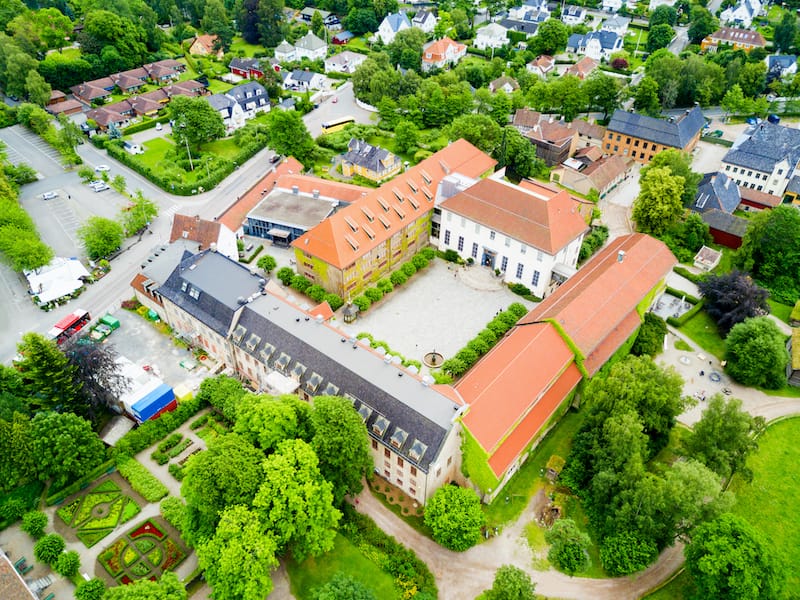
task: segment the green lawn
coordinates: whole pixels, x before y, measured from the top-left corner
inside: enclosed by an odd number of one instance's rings
[[[720,337],[715,323],[704,310],[701,310],[681,327],[680,331],[701,347],[705,351],[711,353],[719,359],[723,361],[725,350],[725,341]]]
[[[203,145],[202,149],[204,153],[211,153],[226,159],[233,160],[238,154],[240,150],[236,143],[234,137],[220,139]]]
[[[228,92],[227,91],[234,86],[218,79],[209,79],[209,84],[208,89],[212,94]]]
[[[145,151],[143,154],[137,156],[137,160],[148,166],[155,171],[158,171],[157,164],[165,160],[167,152],[174,148],[174,143],[169,139],[165,137],[158,137],[144,142],[143,144]]]
[[[656,591],[644,597],[647,600],[689,600],[693,591],[693,586],[691,578],[685,571],[682,571],[667,584]]]
[[[394,579],[359,551],[354,545],[341,535],[337,534],[333,550],[320,558],[309,558],[299,564],[290,558],[287,562],[287,570],[289,575],[291,591],[297,600],[311,600],[313,590],[327,583],[338,572],[343,572],[362,583],[373,592],[376,598],[383,600],[400,600],[400,595],[394,584]]]
[[[238,56],[250,57],[254,57],[256,53],[261,52],[261,53],[265,52],[265,48],[263,46],[254,44],[249,44],[240,37],[235,37],[231,45],[230,52]]]
[[[776,317],[780,320],[786,323],[789,323],[790,317],[793,307],[778,302],[771,299],[768,299],[767,301],[770,307],[770,312]]]

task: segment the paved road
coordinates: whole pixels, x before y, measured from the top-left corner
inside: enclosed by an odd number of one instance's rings
[[[689,45],[688,32],[688,27],[675,27],[675,31],[676,35],[670,43],[668,47],[671,52],[677,56]]]
[[[351,82],[348,81],[321,103],[319,108],[305,115],[304,121],[312,137],[316,138],[321,132],[322,123],[334,117],[353,116],[357,122],[370,124],[375,122],[373,118],[376,114],[363,109],[356,105]],[[334,97],[338,98],[337,103],[332,102]]]

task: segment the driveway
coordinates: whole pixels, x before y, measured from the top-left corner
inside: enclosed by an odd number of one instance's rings
[[[303,119],[312,137],[317,138],[321,133],[321,127],[322,123],[333,118],[348,116],[353,116],[358,123],[373,124],[377,118],[376,114],[359,107],[356,103],[351,82],[347,82],[333,92],[318,108],[306,114]],[[333,102],[334,97],[338,98],[337,102]]]
[[[630,217],[633,203],[639,193],[639,172],[640,168],[638,164],[633,167],[630,176],[598,202],[598,207],[602,214],[600,222],[609,228],[609,241],[621,236],[633,232],[633,227]]]

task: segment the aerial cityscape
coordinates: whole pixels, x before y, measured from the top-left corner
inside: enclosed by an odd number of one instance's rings
[[[800,1],[720,0],[456,0],[401,2],[394,0],[136,0],[47,2],[0,0],[0,600],[276,600],[793,599],[800,595],[800,195]]]

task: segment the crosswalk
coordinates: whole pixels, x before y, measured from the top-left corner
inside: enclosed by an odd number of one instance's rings
[[[164,218],[170,221],[175,214],[180,211],[180,205],[175,204],[160,212],[159,216]]]

